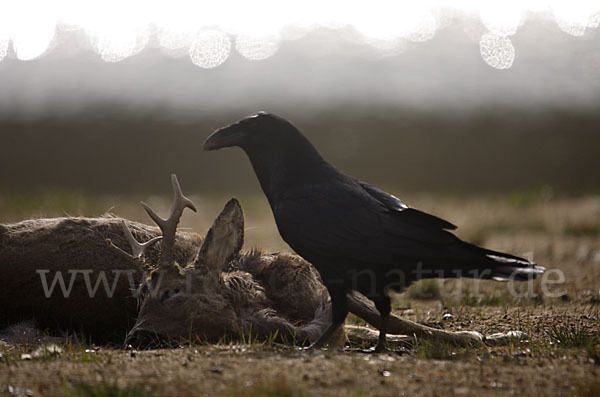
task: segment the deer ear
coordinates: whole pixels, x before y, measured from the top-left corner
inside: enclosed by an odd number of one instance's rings
[[[196,267],[203,265],[209,269],[213,269],[217,270],[223,267],[232,260],[235,255],[239,253],[244,241],[244,219],[243,212],[239,203],[235,198],[231,198],[222,211],[213,223],[206,236],[201,247],[195,262]]]

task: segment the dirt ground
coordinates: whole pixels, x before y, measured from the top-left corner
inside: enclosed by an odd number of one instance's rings
[[[501,346],[471,346],[467,348],[433,344],[416,339],[409,346],[393,346],[394,353],[376,354],[334,350],[306,352],[292,347],[255,343],[192,344],[180,348],[146,351],[123,350],[83,344],[73,340],[51,344],[0,345],[0,395],[140,396],[144,395],[277,396],[348,395],[352,396],[441,395],[556,395],[598,396],[600,390],[600,196],[566,197],[543,191],[497,196],[459,197],[434,197],[426,194],[400,195],[411,205],[445,218],[458,225],[460,237],[491,248],[529,256],[548,269],[547,274],[531,283],[512,286],[506,283],[459,280],[426,281],[416,284],[405,293],[394,297],[394,314],[444,329],[479,331],[485,335],[516,330],[527,333],[528,340],[513,340]],[[120,216],[147,222],[137,205],[138,197],[88,197],[72,194],[54,194],[27,201],[16,195],[0,195],[0,222],[9,222],[31,217],[65,215],[96,216],[109,209]],[[262,197],[239,198],[246,212],[246,249],[259,246],[271,251],[289,250],[279,238],[267,206]],[[194,196],[200,210],[198,215],[186,215],[181,225],[203,234],[228,197]],[[141,197],[153,206],[167,208],[169,197]],[[348,322],[360,323],[360,319],[351,317]]]

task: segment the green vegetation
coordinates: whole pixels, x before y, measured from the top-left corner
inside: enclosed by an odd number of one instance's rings
[[[363,326],[367,324],[363,319],[351,313],[350,312],[346,319],[346,324],[359,325]]]
[[[443,360],[454,360],[465,359],[470,353],[469,348],[460,348],[444,343],[437,343],[422,339],[415,338],[412,347],[412,354],[417,357],[424,359]]]
[[[413,284],[408,288],[407,293],[408,297],[412,299],[441,299],[440,282],[441,281],[433,279],[431,280],[422,280],[418,282]]]
[[[15,365],[20,361],[27,360],[47,362],[56,361],[67,361],[73,363],[104,363],[103,355],[92,347],[92,343],[85,343],[77,334],[73,334],[60,341],[51,340],[48,336],[39,344],[26,341],[13,346],[0,344],[0,362],[4,361],[7,366]]]
[[[520,304],[523,298],[517,298],[510,294],[510,292],[505,289],[495,288],[494,290],[485,292],[475,293],[468,290],[464,290],[460,300],[461,305],[473,307],[488,306],[512,306]]]
[[[600,342],[598,335],[594,335],[587,330],[580,324],[576,323],[577,324],[559,325],[553,326],[550,333],[550,339],[560,347],[567,348],[592,348],[599,344]]]
[[[64,190],[50,189],[48,190],[39,190],[34,192],[10,193],[3,193],[0,197],[0,213],[5,213],[9,212],[13,215],[20,215],[25,216],[28,214],[36,213],[40,216],[64,216],[68,215],[77,216],[83,214],[100,211],[95,215],[99,215],[109,208],[91,208],[90,206],[93,201],[88,200],[86,195],[81,192],[72,190]]]

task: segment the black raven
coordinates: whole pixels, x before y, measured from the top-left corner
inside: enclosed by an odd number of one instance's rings
[[[409,207],[394,196],[343,173],[324,159],[298,129],[285,119],[265,112],[259,112],[213,133],[204,143],[204,150],[213,150],[237,145],[246,152],[272,209],[279,232],[292,249],[316,267],[331,296],[332,304],[332,324],[312,346],[322,346],[333,332],[343,323],[348,312],[346,293],[356,290],[373,300],[381,316],[380,336],[375,351],[385,350],[386,326],[391,308],[389,290],[402,291],[417,279],[440,277],[472,277],[501,280],[528,280],[545,269],[523,258],[478,247],[463,241],[448,231],[456,228],[452,223]]]

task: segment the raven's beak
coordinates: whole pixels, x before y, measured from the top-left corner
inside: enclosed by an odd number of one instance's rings
[[[239,145],[240,142],[243,136],[243,133],[236,124],[234,124],[229,126],[221,128],[216,131],[212,134],[204,141],[203,148],[204,151],[210,151],[233,146]]]

